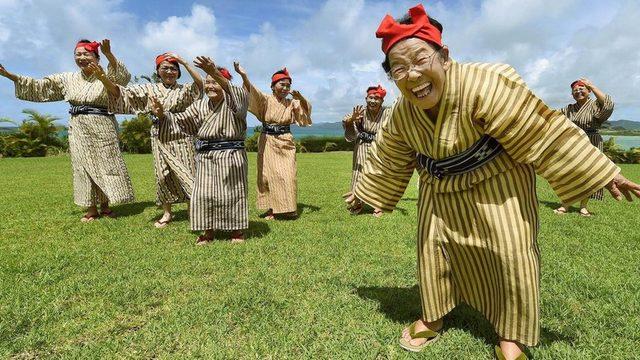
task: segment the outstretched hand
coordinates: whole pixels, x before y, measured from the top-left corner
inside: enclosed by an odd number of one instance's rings
[[[633,197],[632,194],[639,198],[640,198],[640,185],[637,184],[627,179],[619,173],[606,186],[607,189],[616,200],[618,201],[622,200],[623,195],[629,202],[633,201]]]
[[[164,117],[164,111],[162,103],[154,96],[151,96],[149,100],[150,102],[150,109],[153,115],[154,114],[161,121]]]
[[[91,63],[87,65],[87,68],[91,74],[95,75],[96,79],[103,80],[107,78],[107,76],[103,68],[99,64],[95,63]]]
[[[353,108],[352,113],[350,117],[350,120],[356,122],[361,122],[364,117],[364,115],[365,109],[363,105],[358,105]]]
[[[212,75],[214,74],[218,71],[214,62],[210,57],[202,56],[198,56],[194,61],[194,65],[199,68],[206,72],[206,73]]]
[[[105,56],[109,56],[112,55],[110,41],[109,39],[106,39],[102,40],[100,49]]]
[[[7,77],[9,76],[9,73],[1,63],[0,65],[0,76]]]
[[[245,70],[244,69],[240,64],[238,61],[234,61],[233,66],[234,64],[234,69],[237,73],[243,77],[247,75]]]

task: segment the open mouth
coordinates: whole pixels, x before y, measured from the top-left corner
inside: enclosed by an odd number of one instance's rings
[[[419,99],[421,99],[426,97],[431,93],[433,86],[431,82],[427,82],[422,84],[411,89],[411,92]]]

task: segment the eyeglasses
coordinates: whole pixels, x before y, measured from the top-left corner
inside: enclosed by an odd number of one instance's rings
[[[410,64],[409,66],[401,65],[397,65],[392,67],[389,74],[390,78],[398,82],[408,76],[409,72],[413,69],[418,72],[422,72],[430,68],[433,62],[434,57],[438,54],[438,51],[434,51],[431,55],[427,56],[421,55],[423,54],[418,55],[418,59],[415,64]]]
[[[164,67],[160,67],[159,70],[165,72],[178,72],[178,69],[174,67],[166,67],[162,66]]]

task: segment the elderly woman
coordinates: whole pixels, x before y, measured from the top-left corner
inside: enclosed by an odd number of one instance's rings
[[[418,277],[422,317],[405,329],[400,339],[401,347],[417,352],[436,340],[443,325],[443,317],[460,303],[468,304],[482,313],[493,325],[500,339],[496,351],[498,358],[515,359],[526,358],[522,347],[536,345],[539,340],[539,252],[536,240],[539,220],[536,193],[536,173],[545,178],[565,203],[583,200],[605,185],[618,200],[623,193],[631,201],[631,192],[640,198],[640,186],[625,179],[617,166],[589,142],[588,138],[561,113],[551,109],[532,93],[512,67],[500,64],[460,64],[449,58],[449,50],[441,41],[442,26],[428,16],[422,4],[410,9],[408,15],[397,21],[387,14],[377,30],[386,57],[383,66],[401,92],[388,121],[382,126],[372,146],[361,178],[348,202],[354,203],[356,197],[373,206],[392,212],[404,192],[414,170],[418,168],[420,180],[418,207]]]
[[[118,61],[111,51],[110,41],[106,39],[101,43],[82,40],[77,43],[74,50],[75,63],[81,71],[56,74],[39,79],[12,74],[0,65],[0,75],[14,81],[16,97],[23,100],[39,102],[66,101],[70,103],[69,144],[73,171],[74,201],[77,205],[88,208],[81,221],[88,222],[98,219],[101,215],[115,218],[115,213],[109,208],[109,204],[132,202],[134,198],[131,182],[118,143],[116,118],[107,110],[108,97],[103,85],[96,77],[92,64],[98,64],[100,57],[98,50],[100,47],[109,63],[106,76],[113,82],[124,86],[130,81],[130,74],[122,63]],[[101,207],[101,213],[96,209],[99,203]]]
[[[177,55],[170,53],[163,53],[155,58],[156,73],[161,81],[157,83],[140,84],[132,85],[126,87],[115,84],[98,67],[95,71],[99,74],[98,78],[103,82],[110,96],[109,110],[116,113],[137,114],[149,114],[151,109],[149,100],[153,97],[160,100],[166,112],[183,112],[189,106],[202,97],[202,79],[196,70]],[[181,131],[178,125],[170,121],[160,123],[155,118],[151,130],[151,142],[154,161],[156,184],[156,204],[162,207],[164,213],[161,218],[154,223],[155,228],[165,228],[172,219],[172,204],[188,202],[191,195],[192,186],[195,169],[195,156],[194,145],[192,136]],[[193,80],[192,83],[178,84],[177,80],[181,77],[180,65],[184,66]]]
[[[603,140],[599,132],[599,128],[611,115],[614,108],[614,104],[610,96],[606,94],[597,87],[588,79],[582,78],[571,83],[572,96],[576,102],[561,109],[562,113],[585,132],[589,138],[590,142],[601,151],[603,150]],[[587,208],[589,197],[580,202],[580,215],[590,218],[591,214]],[[564,204],[553,212],[557,214],[566,214],[571,204]],[[603,201],[603,189],[600,189],[589,198]],[[592,91],[595,96],[595,100],[589,96]]]
[[[351,191],[344,196],[350,196],[355,188],[360,176],[367,158],[367,153],[371,145],[375,138],[377,132],[390,114],[389,107],[382,107],[387,91],[379,85],[368,87],[366,94],[366,108],[361,105],[355,106],[352,112],[344,117],[342,124],[345,132],[345,139],[349,142],[354,142],[352,169]],[[360,213],[363,207],[361,203],[351,208],[351,213],[356,214]],[[383,213],[381,209],[375,207],[373,215],[379,218]]]
[[[244,144],[246,133],[246,118],[249,100],[247,91],[241,87],[234,86],[230,83],[231,75],[226,69],[216,66],[209,57],[198,57],[195,62],[197,67],[202,69],[208,74],[204,86],[207,97],[194,103],[181,113],[166,112],[161,101],[154,99],[152,110],[161,122],[168,121],[179,125],[186,133],[196,135],[196,161],[197,167],[190,209],[191,230],[204,232],[197,240],[197,245],[204,245],[212,242],[215,230],[230,231],[232,243],[244,242],[243,230],[248,228],[247,184],[247,160]]]
[[[258,142],[257,209],[267,210],[265,219],[270,220],[274,219],[276,215],[281,214],[290,218],[297,216],[296,148],[289,126],[294,123],[300,126],[311,126],[311,105],[297,90],[290,91],[292,80],[286,68],[273,74],[271,81],[272,94],[265,94],[252,84],[243,68],[238,64],[236,69],[243,79],[243,84],[249,93],[249,111],[255,115],[263,124],[263,130]],[[286,98],[290,93],[294,99]]]

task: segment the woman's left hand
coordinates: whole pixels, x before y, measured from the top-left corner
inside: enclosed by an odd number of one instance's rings
[[[104,70],[99,64],[95,63],[91,63],[87,65],[87,67],[91,73],[92,74],[96,76],[96,78],[101,80],[107,78],[107,76]]]
[[[175,59],[178,63],[184,66],[185,64],[186,66],[186,61],[178,55],[174,53],[168,53],[167,55],[171,58]]]
[[[637,184],[627,179],[623,175],[619,174],[605,186],[607,189],[616,200],[618,201],[622,200],[623,195],[629,202],[633,201],[632,194],[639,198],[640,198],[640,185]]]
[[[300,92],[296,90],[293,90],[290,92],[293,98],[293,99],[300,100],[303,98]]]
[[[194,65],[199,68],[206,72],[208,74],[214,74],[217,70],[216,66],[214,62],[210,57],[202,56],[198,56],[194,61]]]
[[[110,56],[112,55],[110,41],[109,39],[103,39],[101,43],[101,47],[100,48],[102,52],[105,56]]]
[[[588,90],[592,90],[593,86],[594,86],[592,82],[587,78],[580,78],[579,81],[583,82]]]

